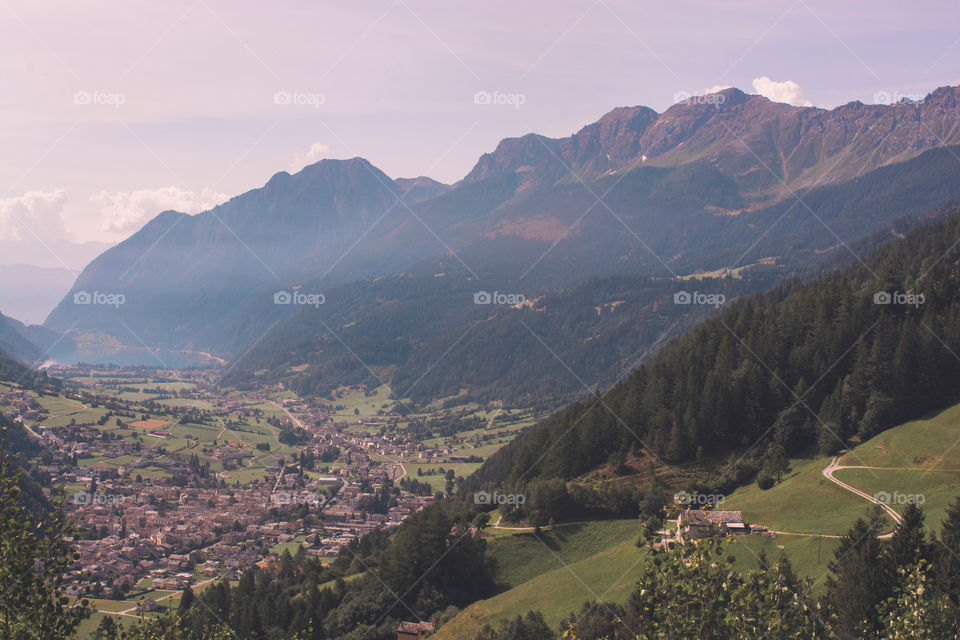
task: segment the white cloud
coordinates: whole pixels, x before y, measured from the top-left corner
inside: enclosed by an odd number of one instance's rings
[[[52,191],[28,191],[21,196],[0,199],[0,240],[27,240],[32,241],[38,238],[47,241],[61,237],[64,231],[67,197],[63,188]]]
[[[110,234],[118,234],[124,237],[136,231],[152,218],[162,211],[170,209],[192,214],[207,210],[227,200],[227,195],[208,188],[202,189],[199,193],[173,186],[151,189],[144,189],[127,192],[110,192],[103,190],[90,195],[90,201],[99,207],[101,230]]]
[[[801,87],[795,82],[790,80],[782,81],[775,81],[766,76],[753,79],[753,89],[759,94],[775,102],[787,103],[796,106],[814,106],[811,102],[804,100]]]
[[[304,153],[297,153],[293,161],[290,166],[290,171],[295,172],[299,171],[307,165],[314,163],[323,158],[327,151],[329,151],[329,145],[319,142],[315,142],[310,147],[308,151]]]

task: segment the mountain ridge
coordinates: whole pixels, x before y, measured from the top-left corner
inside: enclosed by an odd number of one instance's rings
[[[734,89],[690,99],[659,114],[648,107],[618,107],[564,139],[533,135],[503,140],[458,183],[448,186],[426,177],[392,179],[366,159],[322,160],[295,173],[277,172],[263,185],[200,214],[163,211],[134,235],[92,260],[45,323],[54,331],[97,330],[131,344],[197,349],[225,354],[243,352],[276,323],[298,309],[273,305],[272,293],[307,284],[321,291],[434,263],[479,278],[520,278],[530,296],[573,286],[593,276],[667,277],[727,266],[754,246],[790,269],[838,243],[804,206],[797,206],[795,187],[808,185],[804,193],[840,232],[840,243],[851,243],[904,215],[929,210],[960,196],[958,173],[939,147],[942,140],[960,140],[960,88],[945,87],[931,93],[920,103],[869,106],[854,102],[832,110],[789,106]],[[75,305],[74,292],[122,293],[123,306]],[[888,202],[863,208],[871,189],[883,189]],[[925,175],[937,175],[938,185],[921,181]]]

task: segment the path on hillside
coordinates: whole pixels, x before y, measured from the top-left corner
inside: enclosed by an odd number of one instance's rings
[[[138,613],[143,613],[137,611],[137,605],[132,606],[134,607],[119,611],[110,611],[96,610],[100,613],[108,615],[126,616],[130,617],[139,618]],[[158,603],[162,601],[181,594],[183,590],[177,590],[153,600]],[[211,578],[192,586],[191,589],[195,591],[218,579],[216,578]]]
[[[845,466],[839,465],[839,456],[835,456],[831,461],[829,465],[822,470],[822,475],[835,484],[848,491],[872,503],[880,506],[894,521],[898,525],[902,523],[903,518],[893,507],[862,491],[836,478],[834,475],[835,471],[857,467]],[[884,538],[892,537],[892,532],[877,537]]]
[[[904,518],[892,507],[882,502],[876,498],[838,479],[833,475],[837,471],[847,469],[866,469],[891,470],[895,468],[885,467],[871,467],[859,465],[839,465],[839,456],[835,456],[827,467],[822,470],[822,475],[837,486],[881,507],[894,521],[898,526]],[[802,537],[819,537],[831,539],[839,539],[843,536],[829,534],[807,533],[773,530],[769,531],[776,535],[786,535]],[[878,539],[890,539],[893,535],[892,531],[888,533],[879,535]]]
[[[500,530],[523,531],[533,532],[538,528],[533,526],[523,527],[513,527],[501,526],[500,523],[502,520],[502,514],[496,522],[489,526]],[[556,523],[553,527],[559,527],[579,525],[589,524],[597,522],[597,520],[591,520],[587,521],[578,521],[572,522]],[[550,526],[545,525],[541,527],[541,530],[551,530]]]
[[[57,396],[58,398],[79,404],[80,408],[75,410],[63,413],[51,415],[36,423],[34,426],[44,426],[44,423],[56,418],[72,415],[80,412],[89,408],[89,407],[80,401],[61,396]],[[38,439],[42,439],[38,433],[34,432],[32,428],[25,423],[21,422],[25,429],[33,436]]]
[[[502,411],[502,408],[498,408],[493,414],[490,418],[484,430],[488,430],[492,427],[495,420],[499,415]]]
[[[935,468],[931,467],[927,468],[921,467],[887,467],[858,465],[842,465],[837,467],[837,469],[855,469],[878,470],[886,471],[890,470],[905,471],[943,472],[960,472],[960,469],[955,469]]]

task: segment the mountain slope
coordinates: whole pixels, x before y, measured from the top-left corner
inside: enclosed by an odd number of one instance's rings
[[[25,363],[34,363],[40,358],[43,352],[40,347],[29,339],[24,333],[25,325],[0,313],[0,351],[8,356]]]
[[[46,325],[56,330],[65,330],[75,323],[78,328],[106,332],[132,344],[207,346],[216,344],[225,319],[230,318],[259,286],[279,289],[303,277],[307,268],[313,273],[354,265],[364,257],[352,253],[339,260],[356,236],[378,221],[378,232],[388,233],[403,221],[389,215],[402,191],[391,180],[362,158],[345,161],[324,160],[293,175],[279,172],[263,187],[238,196],[208,212],[192,216],[172,211],[163,212],[132,237],[101,255],[82,272],[72,290],[51,314]],[[75,292],[123,294],[123,305],[73,303]],[[391,258],[365,254],[367,268],[382,262],[385,269]]]
[[[787,277],[798,264],[810,265],[842,243],[850,244],[908,214],[929,210],[960,196],[960,166],[941,143],[958,142],[957,88],[942,88],[919,103],[869,107],[855,102],[830,111],[779,104],[735,90],[675,105],[661,115],[645,107],[618,108],[566,139],[532,135],[504,141],[453,188],[425,178],[392,180],[364,159],[324,160],[295,174],[278,173],[265,185],[197,216],[165,211],[129,239],[94,259],[50,316],[46,326],[138,346],[182,348],[238,355],[298,309],[273,304],[273,293],[301,285],[317,292],[431,264],[479,279],[477,290],[505,281],[521,282],[528,299],[576,286],[590,277],[619,275],[669,277],[777,259]],[[73,293],[122,294],[123,304],[75,304]]]
[[[512,482],[539,477],[573,478],[605,464],[612,453],[643,449],[667,464],[688,461],[706,452],[717,457],[731,451],[764,451],[772,441],[791,453],[816,449],[829,454],[845,446],[849,438],[865,439],[897,423],[956,402],[960,393],[953,382],[960,374],[960,306],[960,253],[960,208],[951,217],[877,250],[866,260],[804,286],[794,282],[752,300],[737,303],[665,348],[654,362],[642,366],[600,399],[577,404],[531,430],[492,457],[476,474],[476,481]]]
[[[662,345],[714,311],[713,307],[674,305],[671,297],[680,290],[723,293],[727,299],[763,291],[793,275],[811,277],[821,270],[845,266],[883,242],[948,213],[942,209],[905,222],[894,218],[904,212],[913,214],[951,195],[950,185],[960,185],[960,165],[947,150],[932,150],[913,160],[883,168],[853,182],[819,188],[804,195],[804,206],[786,202],[739,216],[685,217],[678,197],[672,212],[676,227],[691,232],[660,232],[643,226],[646,245],[679,253],[682,246],[698,258],[673,261],[672,269],[684,275],[703,270],[721,279],[650,278],[634,276],[608,276],[565,287],[592,272],[603,271],[615,255],[623,272],[666,269],[629,234],[612,241],[593,224],[572,244],[561,243],[523,279],[515,276],[526,269],[531,240],[498,236],[469,247],[460,255],[467,264],[478,265],[485,254],[499,256],[498,270],[485,270],[477,281],[453,258],[419,264],[398,275],[332,289],[307,281],[303,290],[325,290],[328,302],[317,309],[308,307],[278,324],[259,342],[231,364],[230,383],[278,380],[304,394],[325,394],[342,383],[390,384],[396,394],[417,401],[461,394],[463,399],[528,404],[548,403],[596,384],[608,386]],[[521,293],[532,303],[522,308],[475,306],[472,295],[480,290]],[[653,182],[642,196],[642,180],[623,180],[628,192],[610,196],[611,206],[655,199],[651,192],[671,192]],[[666,175],[687,169],[644,168],[636,172]],[[865,230],[882,226],[882,230],[860,241]],[[611,226],[620,224],[604,212]]]

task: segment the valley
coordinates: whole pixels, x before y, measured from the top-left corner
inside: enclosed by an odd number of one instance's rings
[[[0,633],[5,640],[959,640],[960,611],[960,86],[949,64],[956,51],[952,11],[879,6],[842,10],[829,3],[723,8],[638,5],[608,0],[565,22],[570,6],[454,6],[399,2],[388,7],[299,5],[284,11],[202,2],[173,17],[168,6],[14,10],[3,32],[13,46],[44,46],[5,65],[12,88],[0,114],[10,149],[0,170],[8,179],[0,208]]]
[[[450,493],[490,454],[539,417],[535,412],[464,406],[451,410],[439,406],[397,415],[389,388],[337,390],[327,402],[307,402],[282,389],[239,390],[217,387],[220,369],[172,369],[55,367],[49,370],[65,382],[64,392],[26,390],[15,383],[0,383],[0,414],[22,425],[41,447],[31,460],[51,487],[58,487],[77,529],[78,562],[66,578],[66,595],[89,598],[99,613],[90,624],[98,624],[104,615],[138,618],[175,606],[185,588],[199,593],[215,580],[233,581],[256,564],[274,562],[285,552],[332,561],[347,544],[368,533],[399,524],[404,518]]]

